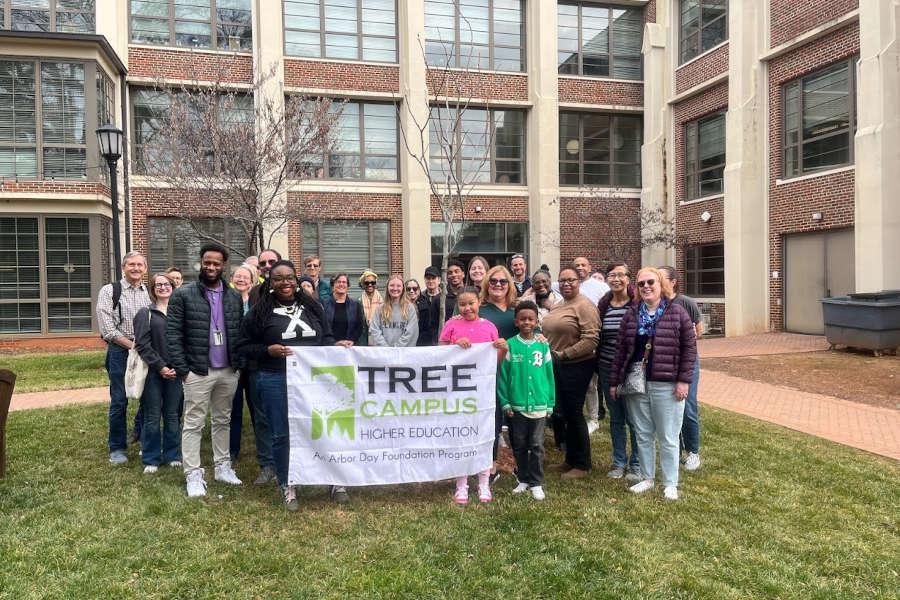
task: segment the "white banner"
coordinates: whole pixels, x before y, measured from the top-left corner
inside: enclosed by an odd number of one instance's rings
[[[330,484],[350,486],[431,481],[476,473],[492,466],[492,448],[495,435],[495,395],[496,351],[490,343],[482,343],[465,350],[455,346],[407,348],[361,347],[302,347],[287,362],[288,417],[290,438],[289,484]]]

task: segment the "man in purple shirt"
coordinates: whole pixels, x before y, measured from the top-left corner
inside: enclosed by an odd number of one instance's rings
[[[173,295],[169,302],[167,318],[167,338],[169,355],[172,366],[184,381],[184,421],[182,435],[182,456],[188,497],[197,497],[206,495],[206,483],[200,459],[201,437],[207,414],[210,418],[215,480],[234,485],[242,484],[231,467],[229,446],[231,407],[238,379],[239,358],[234,349],[243,312],[243,302],[239,293],[224,283],[222,275],[229,253],[219,244],[207,244],[201,250],[201,268],[198,281],[181,287]]]

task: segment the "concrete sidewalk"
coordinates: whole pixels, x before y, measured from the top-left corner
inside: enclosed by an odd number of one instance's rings
[[[712,371],[701,371],[699,398],[702,403],[722,408],[900,461],[900,411],[859,404],[840,399],[742,379]],[[701,339],[699,346],[701,358],[821,351],[829,347],[823,337],[780,333],[729,338]],[[63,405],[108,402],[108,387],[98,387],[76,390],[15,394],[10,408],[14,411]]]

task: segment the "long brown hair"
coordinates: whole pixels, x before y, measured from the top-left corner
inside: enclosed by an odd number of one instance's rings
[[[399,299],[395,302],[391,297],[388,291],[388,287],[393,280],[399,280],[403,287],[404,281],[402,277],[398,275],[394,275],[388,278],[385,288],[381,310],[381,321],[388,324],[392,323],[392,311],[395,304],[399,305],[401,310],[401,314],[410,318],[409,313],[409,308],[414,308],[407,297],[404,290],[402,290]]]

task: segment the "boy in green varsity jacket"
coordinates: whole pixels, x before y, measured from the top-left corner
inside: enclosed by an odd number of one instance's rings
[[[532,301],[522,301],[515,307],[515,321],[519,334],[507,340],[509,348],[507,355],[498,368],[497,379],[498,398],[506,415],[511,418],[510,439],[516,463],[518,484],[513,493],[520,493],[530,490],[535,500],[542,500],[546,497],[542,487],[543,473],[543,443],[546,417],[555,404],[555,388],[551,356],[548,344],[535,340],[534,331],[538,324],[538,308]]]

